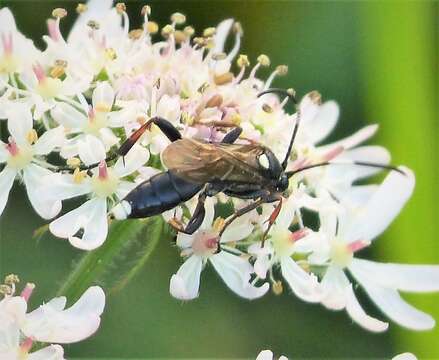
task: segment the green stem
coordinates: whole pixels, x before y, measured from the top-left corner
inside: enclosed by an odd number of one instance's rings
[[[64,295],[72,302],[76,301],[87,288],[92,285],[103,281],[103,277],[111,270],[115,268],[115,264],[120,256],[128,252],[132,247],[136,246],[137,239],[144,229],[148,227],[148,237],[142,242],[142,246],[148,246],[148,256],[143,256],[135,267],[138,271],[146,262],[149,256],[159,241],[164,225],[163,221],[161,217],[157,217],[144,220],[134,220],[116,221],[111,224],[107,238],[104,244],[96,250],[84,254],[57,293],[57,295]],[[124,286],[135,274],[135,272],[124,281]],[[120,274],[120,269],[116,266],[116,271]],[[151,239],[152,244],[148,244]],[[116,278],[116,276],[111,276],[111,278]]]

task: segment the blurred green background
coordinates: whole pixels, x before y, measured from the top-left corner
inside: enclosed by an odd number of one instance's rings
[[[336,99],[341,107],[341,115],[337,130],[331,139],[346,135],[368,123],[380,123],[380,133],[373,141],[389,148],[396,164],[402,163],[414,169],[417,176],[417,187],[413,197],[402,213],[367,256],[375,260],[410,263],[439,263],[439,246],[437,205],[438,197],[438,30],[439,2],[326,2],[255,1],[149,1],[153,11],[152,18],[161,25],[166,24],[170,15],[176,11],[184,12],[197,30],[216,25],[224,18],[233,17],[242,23],[245,33],[242,51],[254,62],[257,55],[264,52],[270,56],[273,64],[287,64],[290,69],[288,76],[278,80],[275,85],[294,88],[302,95],[311,90],[318,89],[325,99]],[[259,351],[267,348],[291,358],[390,358],[397,353],[411,351],[421,359],[439,358],[439,330],[418,333],[402,329],[393,323],[387,333],[378,335],[364,331],[354,324],[344,312],[330,312],[317,305],[304,304],[286,292],[281,296],[269,295],[260,300],[249,302],[238,298],[228,291],[210,267],[203,273],[200,298],[184,304],[168,294],[169,277],[178,269],[180,262],[177,249],[167,241],[162,241],[143,270],[124,290],[109,297],[101,328],[95,336],[83,342],[65,347],[68,358],[254,358]],[[13,272],[23,279],[38,284],[32,300],[33,306],[51,298],[72,268],[73,261],[81,256],[81,252],[72,248],[67,242],[47,235],[37,242],[32,237],[33,230],[45,223],[33,213],[21,186],[15,185],[6,210],[0,220],[0,276]],[[63,24],[66,32],[74,19],[75,2],[57,1],[0,1],[0,7],[7,6],[14,11],[19,28],[42,46],[41,35],[46,33],[45,21],[54,7],[66,7],[71,15]],[[404,296],[422,309],[439,318],[439,294]],[[146,2],[126,2],[132,23],[139,27],[140,21],[139,11]],[[362,302],[373,314],[381,316],[363,295]]]

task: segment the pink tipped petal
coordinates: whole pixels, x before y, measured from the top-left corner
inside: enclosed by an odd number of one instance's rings
[[[186,300],[190,300],[198,297],[200,281],[200,277],[202,269],[203,262],[201,257],[194,255],[192,255],[183,263],[179,269],[176,274],[171,277],[169,290],[171,295],[177,299]]]
[[[250,283],[250,277],[253,272],[253,268],[248,261],[235,255],[222,251],[221,252],[209,258],[213,266],[228,287],[239,296],[248,299],[255,299],[264,295],[269,290],[269,284],[265,283],[258,288]]]
[[[27,360],[64,360],[64,352],[63,348],[59,345],[50,345],[33,353],[28,355]]]
[[[372,280],[378,285],[392,289],[410,292],[428,292],[439,291],[439,265],[413,265],[403,264],[381,263],[360,259],[354,259],[349,268],[356,274],[362,277],[366,277]]]
[[[347,299],[346,308],[347,312],[352,319],[361,326],[367,330],[374,332],[382,332],[387,330],[389,324],[385,322],[381,321],[370,316],[365,313],[358,301],[351,286],[347,289]]]
[[[399,167],[407,175],[403,175],[395,171],[390,172],[389,174],[369,201],[353,220],[347,231],[347,233],[343,234],[344,238],[349,241],[354,241],[359,239],[368,240],[372,240],[382,233],[391,223],[401,210],[412,194],[415,183],[415,179],[412,171],[404,167]]]
[[[103,291],[100,287],[92,287],[87,290],[75,304],[66,310],[61,310],[58,308],[52,307],[50,302],[41,306],[30,313],[26,315],[26,320],[22,328],[23,333],[32,338],[38,341],[44,342],[67,343],[72,343],[80,341],[92,335],[98,329],[100,322],[100,315],[102,314],[105,304],[105,295]]]
[[[9,194],[14,182],[14,180],[17,174],[16,170],[12,169],[8,167],[5,167],[0,173],[0,215],[1,215],[6,205],[9,195]]]
[[[313,274],[309,274],[298,265],[294,260],[287,256],[281,258],[281,267],[282,275],[289,285],[294,294],[301,299],[308,302],[317,302],[321,301],[323,293],[320,285],[317,278]]]

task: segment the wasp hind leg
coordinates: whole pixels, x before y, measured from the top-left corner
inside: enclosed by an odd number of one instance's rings
[[[150,130],[152,124],[155,124],[171,142],[173,142],[182,138],[180,132],[176,129],[174,125],[167,120],[160,117],[153,117],[144,124],[129,137],[120,147],[117,152],[121,156],[125,156],[134,145],[140,138],[146,130]]]

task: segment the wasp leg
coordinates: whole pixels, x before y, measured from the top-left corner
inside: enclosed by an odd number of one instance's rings
[[[179,131],[168,121],[160,117],[153,117],[144,124],[129,137],[120,147],[117,152],[121,156],[125,156],[136,142],[138,141],[145,131],[150,129],[153,124],[157,125],[164,134],[172,142],[181,139],[182,137]]]
[[[276,220],[279,214],[282,207],[282,197],[278,196],[280,197],[275,200],[279,201],[274,210],[270,216],[268,220],[268,226],[266,230],[264,232],[262,238],[262,243],[261,248],[263,248],[265,243],[266,238],[272,226]]]
[[[242,132],[242,128],[240,127],[236,127],[236,128],[227,133],[224,137],[222,141],[222,143],[232,144],[233,143],[237,140]]]

